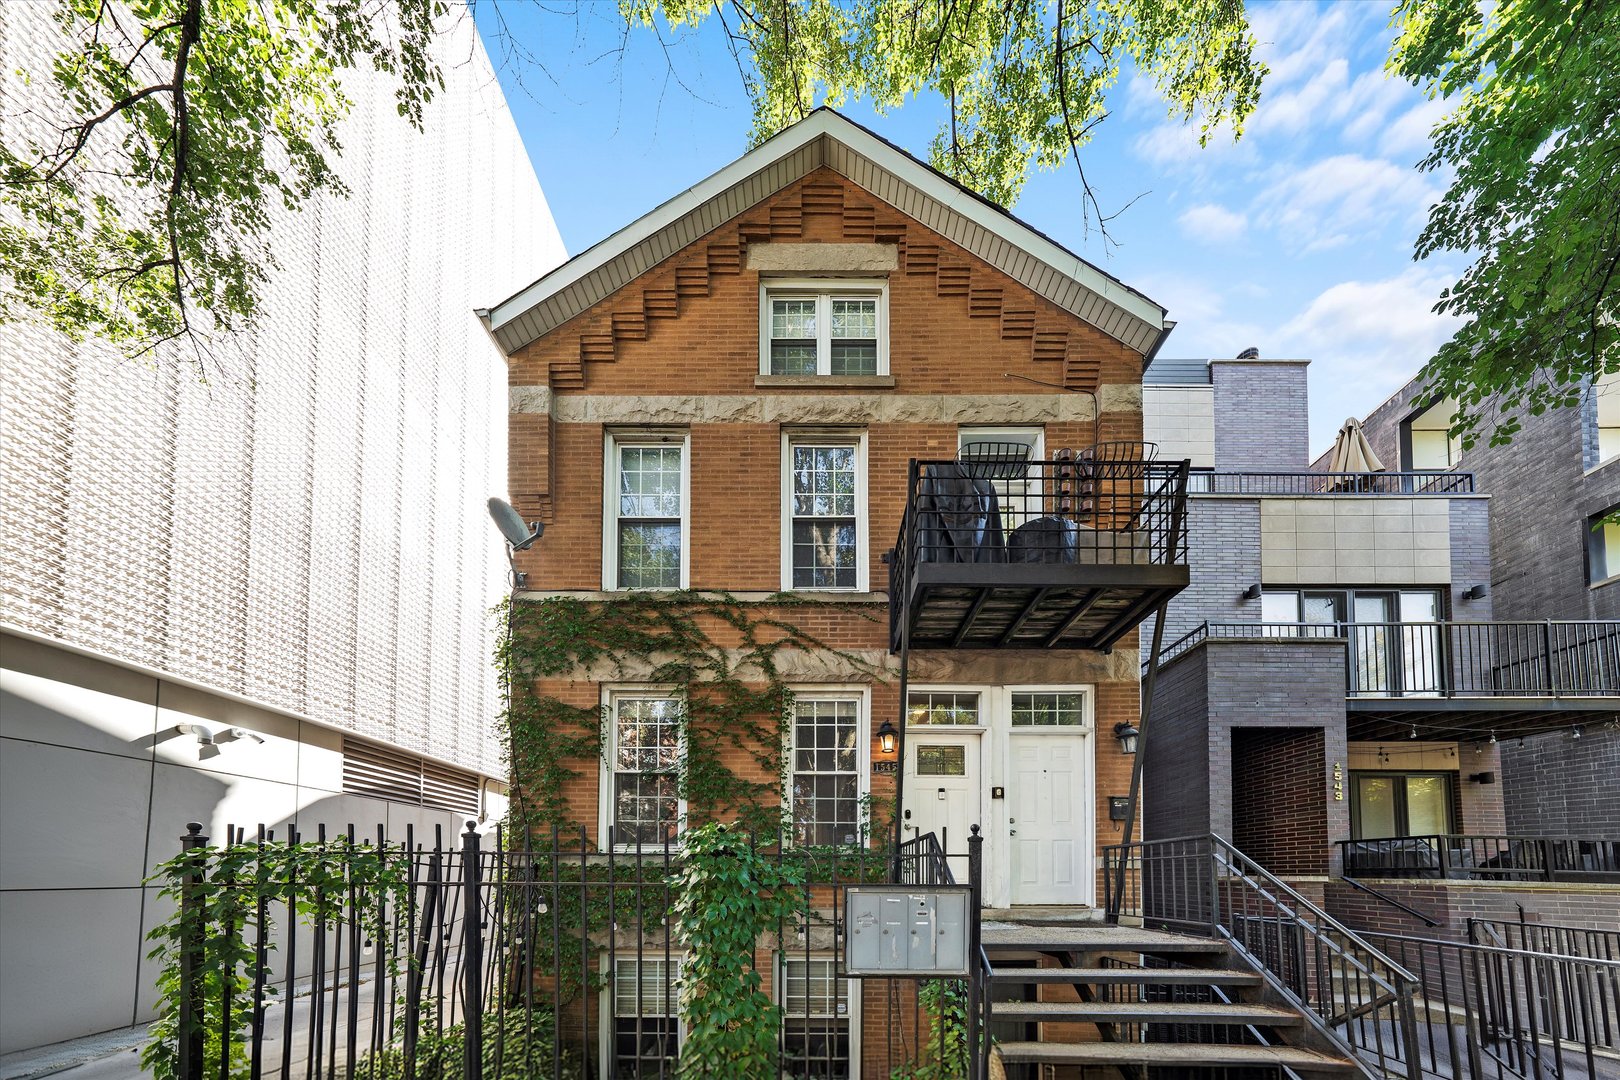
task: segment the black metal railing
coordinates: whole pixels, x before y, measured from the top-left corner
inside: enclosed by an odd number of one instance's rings
[[[1345,877],[1448,879],[1554,882],[1620,882],[1620,839],[1456,834],[1427,835],[1338,841]]]
[[[1306,471],[1253,471],[1197,469],[1191,473],[1189,488],[1191,494],[1308,496],[1325,495],[1448,495],[1471,494],[1475,491],[1474,474],[1466,472],[1422,470],[1370,473],[1342,473]]]
[[[1620,961],[1463,943],[1401,935],[1366,933],[1362,936],[1416,979],[1415,1011],[1419,1035],[1412,1045],[1424,1074],[1466,1080],[1494,1080],[1510,1076],[1551,1080],[1620,1076]]]
[[[309,841],[332,851],[337,871],[321,896],[272,900],[254,881],[212,879],[209,893],[183,890],[183,983],[177,1000],[190,1003],[187,1015],[210,1017],[206,1042],[200,1025],[180,1040],[178,1080],[212,1080],[216,1076],[335,1078],[378,1075],[408,1080],[502,1080],[577,1077],[674,1077],[681,1053],[678,1008],[682,943],[671,916],[681,858],[679,846],[622,851],[592,843],[585,832],[552,832],[547,843],[519,849],[501,834],[425,835],[409,829],[395,841],[380,828],[358,837],[352,827],[345,834],[228,836],[235,862],[221,858],[211,866],[276,865],[275,848]],[[753,960],[784,1009],[773,1076],[831,1079],[853,1075],[856,1055],[897,1070],[947,1053],[945,1024],[929,1024],[912,980],[846,979],[844,893],[850,886],[889,881],[948,885],[953,879],[945,851],[931,834],[890,853],[860,844],[830,848],[792,847],[781,838],[738,835],[738,843],[803,873],[805,915],[779,925],[762,940]],[[967,857],[972,871],[972,948],[978,950],[979,837],[972,837]],[[350,870],[362,849],[368,865],[385,864],[389,890]],[[221,897],[238,890],[245,918],[220,920]],[[229,955],[229,970],[204,971],[196,957]],[[198,825],[183,846],[200,855],[211,846]],[[203,952],[203,939],[224,935],[240,949]],[[982,970],[970,982],[970,1001],[984,1002]],[[855,1027],[865,1008],[865,1045]],[[918,1042],[937,1033],[938,1047]]]
[[[1385,1075],[1418,1080],[1423,1075],[1415,1048],[1418,1029],[1413,1000],[1416,982],[1411,973],[1217,836],[1206,835],[1110,846],[1103,851],[1106,913],[1109,921],[1140,920],[1143,925],[1197,933],[1223,940],[1265,977],[1273,990],[1291,1002],[1324,1037]],[[1114,877],[1123,864],[1125,888],[1117,888]]]
[[[1560,697],[1600,697],[1620,694],[1620,621],[1560,621],[1530,622],[1386,622],[1308,623],[1203,622],[1164,650],[1166,663],[1208,639],[1344,639],[1346,649],[1346,695],[1351,698]]]
[[[1620,962],[1620,930],[1595,928],[1536,922],[1471,918],[1466,922],[1469,943],[1535,952],[1548,953]]]
[[[1178,565],[1186,563],[1186,501],[1188,462],[1072,460],[1018,462],[1014,473],[993,469],[976,460],[912,461],[909,467],[907,501],[891,563],[891,574],[905,582],[907,569],[918,563],[998,563],[1104,565]]]

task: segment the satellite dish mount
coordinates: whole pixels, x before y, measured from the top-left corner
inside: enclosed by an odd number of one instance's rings
[[[526,522],[513,506],[504,500],[492,497],[487,501],[488,512],[506,540],[512,587],[519,590],[525,587],[527,575],[516,568],[515,552],[526,550],[543,534],[543,522]]]

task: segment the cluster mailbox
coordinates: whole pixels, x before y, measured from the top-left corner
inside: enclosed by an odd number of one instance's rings
[[[968,938],[969,887],[965,886],[874,885],[848,887],[845,898],[846,972],[849,976],[910,977],[966,977],[969,973]]]

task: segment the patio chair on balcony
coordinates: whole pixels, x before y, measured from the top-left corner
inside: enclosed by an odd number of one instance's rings
[[[991,563],[1007,561],[1000,510],[995,487],[988,478],[976,474],[980,464],[957,461],[928,464],[922,469],[917,499],[918,559],[925,562]]]

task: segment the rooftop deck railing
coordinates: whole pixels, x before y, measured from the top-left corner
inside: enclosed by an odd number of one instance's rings
[[[1460,495],[1475,493],[1475,477],[1469,472],[1423,470],[1365,473],[1270,470],[1222,470],[1198,469],[1190,474],[1189,492],[1193,494],[1302,496],[1339,496]]]
[[[1620,621],[1334,623],[1330,624],[1205,622],[1165,649],[1165,663],[1208,639],[1343,639],[1346,649],[1346,696],[1350,698],[1518,698],[1594,697],[1620,694]]]

